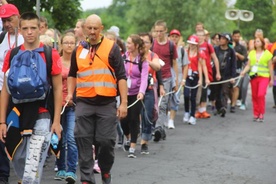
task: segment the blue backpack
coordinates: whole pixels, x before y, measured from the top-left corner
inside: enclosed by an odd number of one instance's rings
[[[50,87],[47,76],[49,72],[47,74],[48,65],[52,66],[52,63],[46,63],[44,60],[39,53],[44,52],[46,58],[49,58],[48,53],[50,50],[46,46],[38,48],[32,51],[28,50],[20,50],[20,46],[11,51],[10,62],[10,68],[6,75],[7,75],[7,83],[6,81],[8,91],[12,98],[13,103],[16,104],[35,101],[40,100],[44,100],[46,97]]]

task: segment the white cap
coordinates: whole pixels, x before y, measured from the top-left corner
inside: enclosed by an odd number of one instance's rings
[[[114,32],[115,33],[117,37],[119,37],[119,33],[120,29],[116,26],[111,26],[110,29],[106,30],[109,32]]]

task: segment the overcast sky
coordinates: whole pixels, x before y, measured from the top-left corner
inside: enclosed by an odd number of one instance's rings
[[[110,5],[111,5],[112,1],[113,0],[81,0],[80,3],[81,1],[81,6],[83,10],[92,9],[106,7]]]

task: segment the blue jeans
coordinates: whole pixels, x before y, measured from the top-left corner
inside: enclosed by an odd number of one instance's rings
[[[66,156],[66,145],[67,147],[67,163],[68,169],[67,167],[67,172],[71,172],[75,173],[76,171],[78,156],[78,151],[74,136],[75,120],[75,112],[74,107],[66,107],[65,111],[64,112],[61,117],[62,127],[63,127],[62,138],[62,148],[60,151],[60,157],[61,158],[57,159],[57,164],[58,170],[65,170],[66,172],[66,164],[65,160]]]
[[[199,88],[191,89],[184,87],[184,105],[185,111],[186,113],[190,112],[190,116],[195,117],[196,105],[196,97],[198,89]],[[187,77],[186,84],[187,86],[192,87],[196,86],[198,83],[198,77],[196,77],[192,80],[188,78]],[[191,104],[188,102],[191,101]]]
[[[5,147],[4,143],[0,141],[0,181],[3,180],[8,181],[10,170],[10,165],[9,160],[7,156],[4,147],[5,149]]]
[[[145,107],[143,107],[141,112],[142,126],[142,139],[146,141],[147,141],[151,140],[152,136],[152,124],[154,108],[154,92],[153,90],[149,90],[145,92],[144,103]]]

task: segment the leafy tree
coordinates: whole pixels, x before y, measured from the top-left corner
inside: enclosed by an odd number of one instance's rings
[[[229,21],[224,18],[224,14],[227,7],[225,2],[220,0],[214,0],[210,1],[202,0],[177,0],[169,1],[157,0],[153,1],[149,0],[128,0],[131,7],[128,11],[127,23],[131,25],[131,32],[149,31],[153,25],[156,20],[161,19],[166,20],[169,31],[174,28],[181,30],[184,38],[189,36],[190,34],[194,33],[194,29],[197,22],[203,22],[206,29],[211,32],[219,32],[226,31],[231,32],[234,27],[233,22]]]
[[[75,24],[77,19],[81,17],[81,11],[80,4],[79,0],[61,0],[63,1],[57,0],[40,0],[40,5],[41,3],[40,9],[41,15],[46,15],[46,17],[50,19],[49,23],[54,23],[49,25],[50,27],[54,27],[62,31],[69,28],[74,27]],[[36,0],[10,0],[9,3],[15,4],[18,8],[20,12],[21,13],[29,11],[35,11],[36,4]]]
[[[243,36],[249,39],[253,38],[256,29],[262,29],[264,32],[265,37],[270,34],[271,27],[273,22],[274,22],[274,18],[272,13],[273,1],[269,0],[253,0],[247,1],[241,0],[237,0],[235,7],[242,10],[249,10],[253,12],[254,13],[254,17],[253,21],[249,22],[244,22],[240,21],[240,29],[242,32]]]

